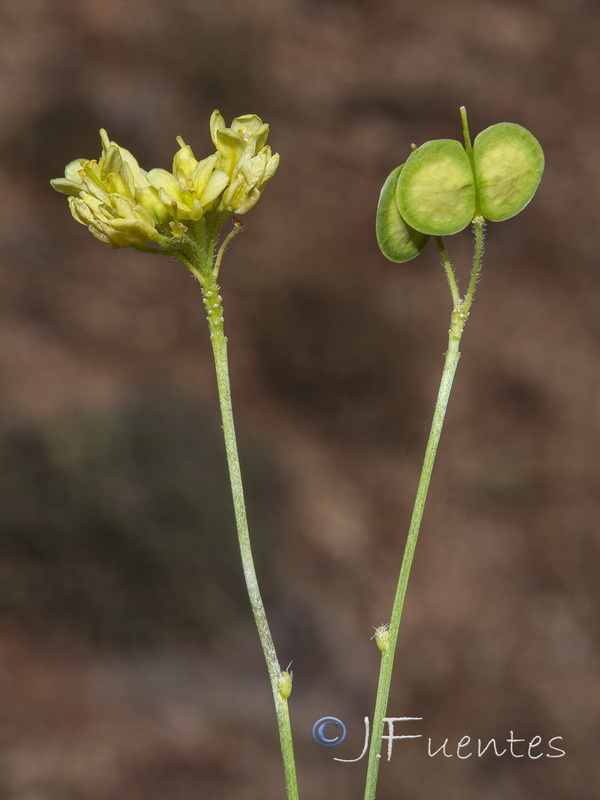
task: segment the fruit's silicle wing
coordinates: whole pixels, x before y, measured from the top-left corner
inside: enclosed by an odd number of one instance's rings
[[[463,146],[456,140],[443,139],[426,142],[409,156],[399,177],[397,188],[397,201],[400,212],[406,223],[425,234],[440,236],[454,234],[464,229],[472,220],[475,214],[476,204],[475,182],[469,158]]]
[[[542,148],[536,138],[526,129],[514,123],[498,123],[484,130],[476,137],[473,148],[474,166],[477,184],[479,207],[483,216],[490,221],[497,222],[511,218],[520,212],[531,200],[540,182],[544,168],[544,157]]]
[[[384,184],[381,191],[377,209],[376,222],[376,235],[379,246],[383,254],[390,260],[397,263],[403,263],[415,258],[425,246],[430,237],[413,229],[405,222],[400,213],[396,201],[396,187],[403,165],[400,165],[389,175]]]

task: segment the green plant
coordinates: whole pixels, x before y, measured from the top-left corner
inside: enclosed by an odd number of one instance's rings
[[[447,351],[402,562],[389,625],[379,629],[375,638],[381,653],[381,664],[372,729],[364,800],[375,800],[380,751],[396,646],[409,578],[438,446],[454,378],[460,357],[459,345],[473,303],[476,286],[481,272],[486,220],[497,222],[508,219],[520,212],[531,200],[540,182],[545,167],[542,147],[529,131],[514,123],[500,123],[487,128],[471,143],[465,107],[461,111],[464,145],[455,140],[434,140],[414,149],[404,164],[394,169],[384,184],[377,209],[376,228],[377,238],[383,254],[392,261],[402,263],[415,258],[433,235],[441,257],[452,296],[452,308]],[[470,222],[474,232],[474,250],[469,283],[465,296],[461,297],[454,269],[450,261],[442,237],[462,231]]]
[[[226,451],[239,544],[246,586],[269,674],[278,724],[288,799],[296,800],[298,794],[288,702],[292,687],[292,676],[280,667],[260,592],[251,547],[233,416],[222,300],[217,281],[224,253],[231,240],[244,227],[238,218],[254,206],[277,169],[279,158],[266,143],[270,127],[254,114],[237,117],[228,128],[220,112],[214,111],[210,121],[210,133],[217,152],[200,161],[180,137],[171,172],[161,169],[143,170],[130,152],[111,141],[105,131],[101,130],[102,152],[99,160],[76,159],[65,167],[65,177],[50,181],[53,188],[68,196],[72,215],[98,239],[112,247],[132,247],[143,252],[175,258],[185,265],[200,284],[213,352]],[[231,220],[234,224],[226,234],[223,229]]]
[[[293,676],[279,664],[256,577],[248,527],[234,425],[221,294],[217,281],[225,249],[243,226],[238,218],[254,206],[279,164],[266,142],[270,128],[253,114],[235,118],[228,128],[218,110],[211,116],[210,129],[216,152],[199,162],[180,137],[171,172],[161,169],[143,170],[131,153],[110,140],[101,130],[102,153],[98,161],[77,159],[66,166],[65,177],[50,181],[54,189],[69,196],[70,212],[99,240],[113,247],[132,247],[144,252],[172,257],[184,264],[199,282],[205,306],[214,361],[239,544],[246,584],[270,679],[278,723],[288,799],[297,800],[298,792],[288,705]],[[526,129],[510,123],[499,123],[480,133],[472,146],[464,107],[462,114],[464,146],[453,140],[431,141],[414,150],[405,163],[394,169],[383,186],[377,211],[376,234],[383,254],[397,264],[416,258],[433,235],[441,256],[453,300],[448,349],[389,625],[378,627],[374,638],[381,652],[381,665],[369,755],[365,800],[374,800],[382,736],[396,645],[409,576],[448,400],[460,356],[459,344],[472,305],[483,256],[485,221],[502,221],[515,215],[529,203],[542,177],[544,161],[540,144]],[[457,280],[442,237],[461,231],[472,223],[475,241],[470,280],[464,297],[460,296]],[[228,221],[234,225],[225,233]]]

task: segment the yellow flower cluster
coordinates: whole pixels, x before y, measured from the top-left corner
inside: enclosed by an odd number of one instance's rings
[[[102,153],[99,160],[76,159],[65,167],[65,177],[51,180],[54,189],[68,196],[72,215],[98,239],[114,247],[130,247],[146,248],[156,241],[162,244],[168,239],[174,242],[183,238],[189,229],[183,222],[196,223],[208,214],[216,214],[220,220],[231,214],[244,214],[254,206],[277,169],[279,158],[266,143],[270,127],[254,114],[237,117],[228,128],[219,111],[214,110],[210,122],[210,132],[217,151],[199,162],[180,136],[176,139],[181,147],[174,156],[172,171],[156,168],[146,172],[129,151],[110,141],[106,131],[101,130]]]

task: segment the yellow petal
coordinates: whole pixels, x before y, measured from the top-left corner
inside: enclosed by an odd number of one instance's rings
[[[186,212],[179,215],[181,218],[196,221],[200,220],[204,214],[204,209],[202,204],[199,198],[195,197],[194,196]]]
[[[212,114],[210,120],[210,130],[211,138],[215,147],[219,147],[218,146],[217,132],[222,129],[226,127],[225,122],[223,117],[219,111],[215,109]]]
[[[112,221],[111,225],[119,236],[120,241],[125,241],[130,246],[143,245],[150,241],[154,241],[157,237],[158,233],[155,228],[143,220],[133,217],[128,218],[118,218]]]
[[[92,181],[84,180],[81,194],[86,193],[96,198],[101,202],[106,202],[108,199],[108,192],[101,186]]]
[[[113,247],[124,246],[126,245],[118,245],[113,242],[110,237],[97,223],[93,223],[88,226],[88,229],[91,234],[100,241]]]
[[[192,183],[196,192],[201,195],[211,174],[214,169],[218,159],[218,154],[215,153],[199,162],[191,174]]]
[[[112,143],[111,144],[107,151],[103,156],[100,162],[102,179],[106,177],[109,173],[116,173],[122,168],[123,160],[119,148],[116,144]]]
[[[269,131],[269,125],[265,123],[256,115],[244,115],[234,119],[231,124],[231,129],[246,141],[256,141],[256,151],[260,150],[266,143]]]
[[[69,205],[71,213],[74,219],[81,224],[88,225],[93,222],[94,218],[87,205],[78,198],[73,197],[69,197]]]
[[[172,173],[160,168],[155,168],[149,171],[147,178],[150,185],[163,192],[172,200],[179,202],[181,201],[181,194],[178,182]]]
[[[280,158],[279,154],[276,153],[268,160],[262,180],[261,188],[265,186],[267,182],[271,180],[275,173],[277,169],[279,164]]]
[[[249,192],[244,200],[237,207],[233,209],[236,214],[243,214],[250,210],[258,201],[260,198],[261,194],[258,189],[254,188]]]
[[[225,209],[230,211],[234,211],[237,205],[242,202],[245,196],[245,182],[243,176],[239,174],[227,187],[223,195],[222,202]]]
[[[135,187],[130,185],[121,173],[109,173],[105,179],[105,186],[109,193],[118,193],[133,200],[135,196]]]
[[[141,190],[139,200],[140,204],[153,218],[157,224],[163,225],[170,219],[171,215],[169,210],[160,199],[158,191],[155,186],[149,186]]]
[[[232,175],[237,162],[240,157],[244,152],[246,145],[244,141],[240,136],[229,129],[217,130],[217,148],[221,155],[221,168],[230,176]]]
[[[93,221],[101,217],[107,218],[105,202],[99,200],[86,192],[82,192],[78,197],[69,197],[69,207],[74,218],[79,222],[85,225],[89,225]]]
[[[65,178],[52,179],[50,182],[51,186],[58,192],[69,195],[76,195],[81,191],[83,178],[81,172],[88,160],[80,158],[69,163],[65,168]]]
[[[251,159],[243,168],[243,175],[248,184],[254,186],[261,180],[265,171],[268,159],[265,153]]]
[[[229,182],[229,178],[227,174],[220,170],[214,170],[210,175],[202,192],[200,197],[200,201],[203,206],[210,204],[225,188]]]
[[[145,175],[145,171],[140,167],[137,160],[130,151],[120,146],[115,144],[118,148],[123,162],[128,164],[137,181],[139,177]]]
[[[191,175],[198,163],[197,159],[194,156],[191,147],[186,145],[183,145],[174,156],[172,170],[173,173],[177,178]],[[180,139],[181,144],[184,141]]]

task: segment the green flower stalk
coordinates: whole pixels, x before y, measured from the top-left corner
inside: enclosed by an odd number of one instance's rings
[[[252,554],[233,416],[222,302],[217,279],[224,252],[230,241],[244,226],[233,216],[233,226],[227,234],[222,233],[232,215],[243,215],[257,203],[278,166],[279,158],[266,143],[270,127],[254,114],[237,117],[227,128],[220,113],[216,110],[211,117],[210,132],[217,151],[198,161],[190,147],[178,136],[179,149],[174,157],[171,171],[157,168],[145,172],[130,152],[111,141],[105,131],[101,131],[102,154],[98,160],[76,159],[65,167],[65,177],[52,180],[51,185],[57,191],[67,195],[72,215],[97,239],[113,247],[127,247],[180,260],[200,283],[213,353],[237,531],[244,576],[270,679],[278,724],[288,800],[299,800],[288,703],[292,688],[292,675],[280,667],[260,592]]]
[[[457,140],[434,140],[414,148],[405,163],[395,168],[384,183],[378,205],[376,223],[377,239],[384,256],[397,263],[404,263],[418,256],[433,235],[437,245],[450,289],[452,304],[448,344],[436,403],[408,533],[389,624],[376,629],[375,640],[381,652],[381,662],[370,744],[364,800],[375,800],[382,739],[396,647],[409,578],[446,411],[460,357],[459,344],[473,304],[476,285],[481,272],[486,221],[499,222],[515,216],[530,202],[541,180],[544,167],[543,151],[537,139],[523,127],[512,123],[499,123],[488,128],[478,135],[472,145],[467,122],[466,109],[461,110],[464,146]],[[474,235],[474,249],[469,283],[465,296],[461,297],[456,277],[442,237],[463,231],[471,223]]]

